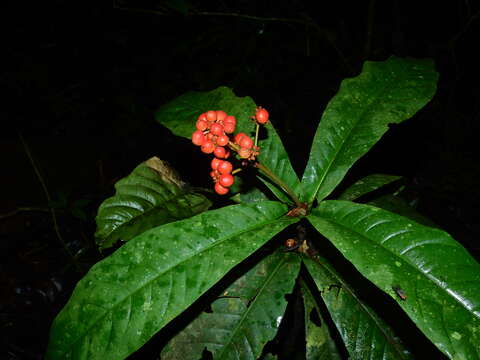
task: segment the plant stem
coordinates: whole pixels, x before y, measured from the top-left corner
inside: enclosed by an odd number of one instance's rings
[[[276,184],[284,191],[286,192],[295,203],[297,207],[302,207],[303,205],[291,188],[286,184],[278,177],[267,167],[261,163],[260,162],[256,162],[254,166],[258,168],[261,171],[271,180]]]
[[[260,126],[257,122],[256,124],[255,139],[254,146],[257,147],[258,142],[259,130]]]

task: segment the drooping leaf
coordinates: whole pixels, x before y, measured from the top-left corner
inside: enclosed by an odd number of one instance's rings
[[[304,301],[305,321],[306,360],[341,360],[342,358],[339,352],[336,344],[330,333],[329,329],[324,320],[319,309],[314,297],[306,285],[302,283],[302,293]]]
[[[361,75],[343,81],[338,92],[328,105],[322,117],[314,138],[308,163],[303,176],[302,183],[306,201],[310,203],[316,198],[320,202],[340,183],[348,169],[375,144],[388,129],[388,124],[401,122],[411,117],[431,99],[435,91],[438,74],[434,71],[432,60],[401,59],[394,56],[383,62],[365,62]]]
[[[256,266],[226,289],[220,297],[211,304],[212,313],[203,313],[171,340],[162,353],[161,360],[194,360],[199,359],[204,347],[210,351],[215,359],[246,359],[256,360],[260,355],[265,344],[275,336],[284,313],[287,303],[284,296],[292,291],[299,270],[300,258],[294,254],[279,252],[265,258]]]
[[[160,225],[173,221],[193,216],[209,208],[212,204],[205,196],[191,191],[168,164],[157,157],[153,157],[135,168],[132,173],[115,184],[116,194],[112,197],[105,200],[100,206],[96,217],[97,229],[95,235],[96,241],[100,248],[107,248],[113,245],[119,239],[127,241],[147,230]]]
[[[250,205],[235,205],[199,214],[191,218],[174,222],[151,229],[134,238],[107,258],[93,266],[89,272],[77,285],[70,299],[53,323],[46,359],[83,359],[96,360],[123,359],[138,349],[153,335],[190,305],[234,267],[251,254],[277,233],[297,220],[285,217],[286,206],[277,202],[263,202]]]
[[[195,127],[195,123],[199,115],[208,110],[224,110],[227,114],[236,116],[237,122],[235,133],[242,132],[254,138],[255,124],[251,118],[255,113],[256,105],[250,97],[237,97],[232,90],[226,87],[220,87],[208,92],[189,92],[164,105],[157,111],[156,116],[157,121],[168,128],[176,135],[190,139]],[[297,192],[300,192],[300,182],[291,164],[287,154],[279,137],[270,121],[261,131],[261,140],[259,141],[260,151],[259,161],[272,171],[289,186]],[[281,201],[291,201],[278,188],[269,181],[264,182]]]
[[[401,176],[390,175],[384,174],[372,174],[356,182],[344,191],[338,198],[340,200],[347,200],[352,201],[357,199],[362,196],[378,189],[386,185],[398,180],[402,178]]]
[[[324,258],[317,256],[314,260],[305,257],[304,262],[318,289],[333,321],[352,359],[412,359],[411,355],[391,329],[375,312],[372,308],[363,302],[345,280],[333,268]]]
[[[372,206],[343,201],[323,201],[308,217],[310,221],[320,233],[327,237],[360,272],[382,290],[398,301],[399,305],[433,343],[451,359],[474,359],[480,357],[480,266],[463,247],[443,231],[421,225],[406,218]]]

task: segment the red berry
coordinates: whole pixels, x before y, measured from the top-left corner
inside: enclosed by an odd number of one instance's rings
[[[226,154],[226,151],[224,147],[218,146],[214,149],[213,153],[214,152],[215,157],[220,158],[225,158]]]
[[[227,159],[229,158],[230,154],[230,150],[228,149],[226,149],[226,152],[224,158]]]
[[[197,119],[196,126],[197,130],[203,131],[207,129],[208,128],[208,124],[206,120],[199,119],[198,121]]]
[[[220,174],[228,174],[232,172],[233,168],[232,164],[228,161],[221,161],[223,162],[219,163],[217,169]]]
[[[235,130],[235,124],[233,123],[224,123],[224,129],[225,133],[230,134],[234,132]]]
[[[228,144],[229,140],[228,136],[224,135],[219,135],[216,141],[216,142],[218,146],[224,146]]]
[[[201,146],[201,151],[208,154],[214,152],[215,148],[215,147],[214,143],[210,140],[206,140]]]
[[[211,167],[213,170],[217,170],[220,163],[224,161],[220,159],[215,157],[216,158],[212,159],[211,163]]]
[[[215,182],[219,181],[218,180],[218,176],[219,178],[220,174],[217,170],[212,170],[210,173],[210,175]]]
[[[210,128],[210,132],[213,134],[217,136],[223,135],[224,133],[224,128],[221,124],[217,123],[213,123]]]
[[[224,119],[224,123],[233,123],[234,125],[236,124],[236,120],[234,116],[230,115],[228,116]]]
[[[234,142],[237,144],[239,144],[240,140],[245,136],[248,136],[244,133],[240,132],[241,133],[237,133],[234,138]]]
[[[212,122],[216,120],[217,119],[217,115],[216,111],[210,110],[211,111],[207,111],[206,114],[207,121]]]
[[[228,187],[226,187],[222,186],[219,182],[217,182],[214,187],[215,190],[217,194],[222,195],[224,195],[228,193],[229,191]]]
[[[227,116],[226,112],[222,110],[217,110],[216,113],[216,120],[219,121],[224,121]]]
[[[208,133],[205,135],[207,140],[210,140],[214,142],[216,141],[216,137],[215,135],[211,133]]]
[[[207,121],[206,113],[202,113],[197,119],[197,121],[200,120]]]
[[[263,124],[264,124],[268,122],[269,114],[267,110],[260,107],[258,108],[257,109],[256,114],[255,116],[258,123]]]
[[[252,148],[253,144],[253,140],[249,137],[246,135],[240,139],[238,144],[243,148],[247,148],[248,149]]]
[[[234,182],[234,177],[230,174],[222,174],[219,178],[219,179],[218,183],[222,186],[226,187],[230,187]]]
[[[198,146],[200,146],[204,144],[206,140],[206,139],[202,131],[198,130],[192,133],[192,143]]]

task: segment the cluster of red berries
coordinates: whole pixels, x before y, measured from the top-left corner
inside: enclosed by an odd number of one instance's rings
[[[196,131],[192,132],[192,143],[200,147],[202,152],[209,154],[213,153],[215,157],[211,163],[212,170],[210,174],[215,183],[214,189],[218,194],[223,195],[228,193],[229,187],[233,185],[234,179],[232,174],[233,166],[229,161],[221,159],[228,159],[230,155],[229,148],[237,152],[242,159],[254,160],[259,153],[258,147],[254,146],[254,142],[249,136],[244,133],[239,133],[234,136],[232,143],[229,135],[234,133],[236,125],[236,121],[235,117],[221,110],[214,111],[210,110],[200,115],[196,122]],[[265,124],[268,120],[268,112],[264,109],[258,106],[256,114],[253,118],[260,124]]]

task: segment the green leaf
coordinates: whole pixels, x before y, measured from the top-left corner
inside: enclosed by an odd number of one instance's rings
[[[255,113],[256,105],[250,97],[237,97],[232,90],[226,87],[221,87],[208,92],[189,92],[164,105],[156,112],[156,120],[168,128],[176,135],[190,139],[195,127],[196,120],[200,114],[209,110],[224,110],[227,114],[236,116],[237,122],[235,133],[243,132],[254,137],[255,125],[251,118]],[[300,195],[300,182],[291,164],[287,154],[279,137],[271,123],[270,122],[261,129],[261,139],[258,144],[260,149],[259,161],[272,171],[289,186]],[[292,202],[287,195],[270,181],[265,181],[266,186],[283,202]]]
[[[254,360],[259,357],[265,344],[274,337],[276,333],[287,304],[284,295],[292,291],[299,270],[300,258],[294,254],[277,252],[263,260],[247,273],[232,284],[212,305],[212,313],[203,313],[168,343],[161,355],[162,360],[195,360],[200,358],[202,352],[205,347],[212,352],[214,359],[249,359]]]
[[[231,197],[231,200],[237,203],[250,203],[268,200],[267,196],[259,189],[255,187],[254,187],[246,191],[238,193]]]
[[[195,215],[206,210],[211,206],[211,202],[203,195],[190,191],[186,184],[182,182],[170,167],[160,159],[153,157],[135,168],[132,173],[115,184],[116,194],[112,197],[105,200],[99,208],[96,219],[97,227],[95,235],[96,241],[100,248],[108,248],[120,239],[127,241],[143,232],[156,226]]]
[[[308,217],[310,221],[320,233],[327,237],[358,270],[378,287],[396,300],[400,306],[424,333],[440,350],[452,359],[474,359],[480,357],[480,266],[463,247],[443,231],[421,225],[406,218],[375,207],[343,201],[323,201]]]
[[[229,271],[264,244],[274,235],[297,220],[285,216],[286,206],[277,202],[263,202],[250,205],[235,205],[199,214],[191,218],[170,223],[147,231],[131,240],[107,258],[93,266],[89,272],[77,285],[70,299],[53,323],[46,359],[83,359],[96,360],[123,359],[138,349],[158,331],[188,307],[217,282]]]
[[[383,62],[366,62],[359,77],[343,80],[339,91],[327,106],[314,137],[309,160],[302,179],[306,202],[311,203],[316,198],[320,202],[340,183],[348,169],[375,144],[388,129],[388,124],[401,122],[411,117],[429,101],[435,92],[438,75],[434,70],[432,60],[401,59],[394,56]]]
[[[305,321],[306,358],[306,360],[341,360],[342,358],[338,350],[335,342],[331,335],[328,327],[322,316],[314,297],[306,285],[302,283],[302,293],[304,301]],[[312,320],[316,318],[321,323],[317,324]]]
[[[318,256],[314,260],[305,257],[304,262],[318,289],[334,323],[337,328],[352,359],[411,359],[412,357],[389,326],[367,305],[360,299],[348,284],[332,267],[325,259]]]
[[[254,122],[249,118],[255,114],[256,105],[250,97],[237,97],[230,88],[223,86],[208,92],[189,92],[180,96],[159,108],[156,114],[156,120],[169,129],[176,135],[190,139],[195,129],[195,124],[199,115],[209,110],[224,110],[227,114],[235,116],[237,120],[236,132],[243,132],[251,135],[255,128]]]
[[[367,204],[404,216],[420,224],[432,227],[441,228],[433,222],[433,221],[416,211],[414,207],[410,206],[408,202],[402,198],[398,196],[388,194],[381,197],[374,199]]]
[[[356,182],[344,191],[338,198],[340,200],[348,200],[352,201],[357,199],[362,196],[378,189],[386,185],[398,180],[402,178],[401,176],[390,175],[384,174],[372,174]]]
[[[299,198],[302,196],[300,182],[292,166],[289,158],[278,135],[275,130],[270,121],[269,121],[262,130],[266,130],[268,136],[264,139],[259,141],[260,153],[258,160],[279,178],[296,193]],[[268,180],[264,182],[269,189],[276,195],[279,200],[286,202],[292,203],[292,201],[283,190],[280,190],[278,186]]]

